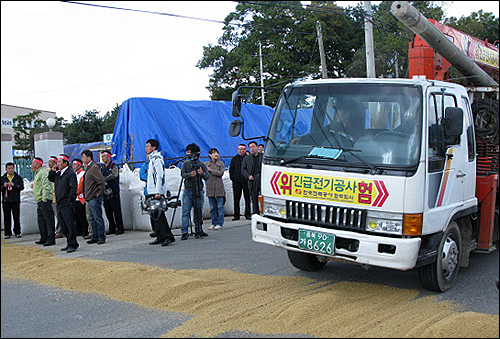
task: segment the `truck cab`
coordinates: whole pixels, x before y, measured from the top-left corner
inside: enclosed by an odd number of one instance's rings
[[[476,183],[476,158],[473,117],[467,91],[461,85],[415,77],[411,79],[335,79],[299,81],[285,87],[276,108],[267,138],[261,178],[261,213],[252,216],[252,237],[254,241],[287,249],[290,262],[299,269],[313,271],[321,269],[329,259],[341,259],[360,264],[407,270],[419,267],[422,285],[431,290],[444,291],[453,287],[460,265],[466,266],[475,231],[470,218],[477,212]]]

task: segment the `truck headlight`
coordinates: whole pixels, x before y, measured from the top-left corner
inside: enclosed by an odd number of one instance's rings
[[[263,205],[263,213],[265,216],[269,216],[281,218],[286,218],[286,208],[285,201],[283,200],[264,198]]]
[[[366,225],[366,231],[402,235],[403,223],[403,214],[383,212],[368,211]]]

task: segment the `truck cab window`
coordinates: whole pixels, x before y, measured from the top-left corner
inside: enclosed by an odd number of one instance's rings
[[[448,107],[457,107],[456,98],[452,95],[445,94],[444,99],[444,110],[443,108],[443,97],[441,93],[432,93],[429,98],[428,131],[428,145],[429,167],[429,172],[434,172],[443,170],[445,158],[444,156],[446,152],[446,147],[451,144],[455,144],[459,142],[459,140],[445,140],[444,131],[442,123],[443,115],[444,111]]]
[[[465,113],[466,117],[465,122],[466,120],[467,136],[468,161],[471,162],[475,160],[475,144],[474,131],[473,116],[470,104],[468,98],[462,97],[462,99],[463,103],[466,108]]]

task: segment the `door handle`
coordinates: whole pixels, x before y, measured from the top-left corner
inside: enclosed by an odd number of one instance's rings
[[[457,178],[461,178],[466,176],[466,174],[462,172],[458,172],[456,175]]]

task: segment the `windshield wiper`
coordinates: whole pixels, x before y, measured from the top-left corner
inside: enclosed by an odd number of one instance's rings
[[[281,165],[285,165],[289,163],[295,162],[299,160],[306,159],[320,159],[333,160],[345,162],[345,160],[341,159],[334,159],[330,157],[326,156],[312,155],[305,155],[298,157],[289,159],[287,160],[282,159],[281,161]]]
[[[370,169],[370,174],[375,175],[380,175],[384,171],[369,163],[361,157],[354,153],[356,152],[360,152],[360,150],[353,149],[347,148],[335,148],[344,152],[347,152],[353,156],[361,162]],[[315,155],[313,154],[309,154],[298,157],[286,160],[282,159],[280,165],[284,165],[304,159],[322,159],[339,161],[344,162],[348,162],[343,159],[334,158],[326,156]]]
[[[355,152],[360,152],[360,150],[349,149],[345,148],[339,148],[342,150],[347,152],[353,156],[361,162],[370,169],[370,174],[375,175],[379,175],[383,173],[384,171],[369,163],[361,157],[355,154]]]

